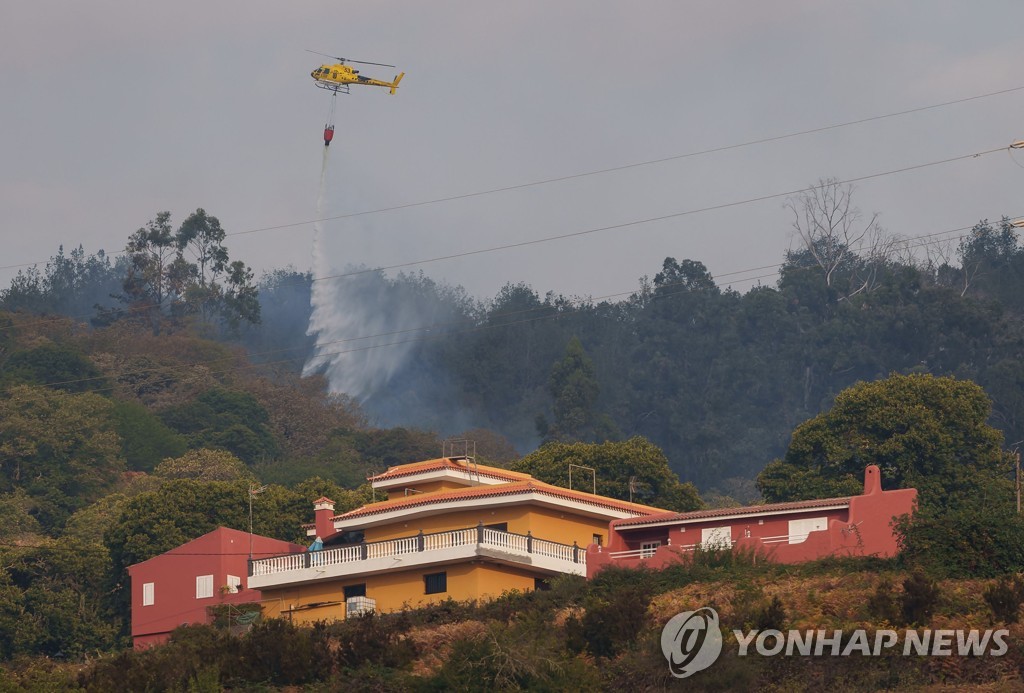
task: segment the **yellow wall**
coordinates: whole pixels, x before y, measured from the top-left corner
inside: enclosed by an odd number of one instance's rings
[[[481,522],[486,525],[507,523],[509,533],[525,534],[529,531],[537,538],[570,545],[575,541],[584,548],[593,542],[593,534],[600,534],[606,539],[608,532],[608,520],[575,515],[568,511],[555,510],[533,505],[518,505],[504,507],[472,509],[398,521],[389,525],[367,528],[364,533],[364,540],[370,542],[416,535],[421,529],[425,534],[474,527]]]
[[[454,490],[464,489],[468,485],[451,480],[436,480],[416,483],[411,483],[407,485],[393,488],[387,490],[388,500],[392,500],[406,497],[407,495],[417,495],[430,494]],[[410,489],[410,492],[407,494],[405,489]],[[412,490],[413,490],[419,493],[413,493]]]
[[[519,568],[477,561],[439,566],[422,566],[412,570],[397,571],[366,577],[356,577],[300,587],[263,591],[264,611],[265,615],[289,617],[288,609],[314,602],[343,601],[343,586],[366,583],[366,597],[376,600],[377,610],[383,612],[422,606],[451,598],[460,601],[495,597],[509,590],[533,590],[535,578],[543,575]],[[416,535],[420,531],[430,533],[475,527],[480,522],[486,525],[506,523],[508,531],[518,534],[532,533],[535,538],[571,545],[575,542],[584,549],[591,543],[595,534],[607,538],[608,520],[574,514],[570,511],[520,503],[501,507],[469,509],[393,522],[385,526],[366,528],[364,540],[370,542]],[[294,622],[303,623],[344,618],[345,604],[291,612],[290,617]],[[447,572],[447,592],[425,595],[424,574]]]
[[[534,537],[569,545],[576,541],[582,549],[592,543],[594,534],[600,534],[603,540],[607,540],[609,520],[572,514],[568,511],[533,506],[526,518],[528,527],[519,533],[525,533],[528,528]],[[513,531],[510,526],[509,531]]]
[[[504,565],[474,562],[436,566],[423,566],[412,570],[391,572],[362,578],[352,578],[313,585],[275,590],[264,590],[262,600],[265,616],[288,618],[296,623],[311,623],[317,621],[343,620],[345,610],[343,586],[366,583],[366,597],[376,600],[377,612],[397,611],[406,608],[416,608],[451,599],[461,601],[494,598],[510,590],[533,591],[536,577],[548,577]],[[425,595],[424,574],[445,572],[447,576],[447,592]],[[338,601],[343,603],[333,606],[287,611],[303,604]]]

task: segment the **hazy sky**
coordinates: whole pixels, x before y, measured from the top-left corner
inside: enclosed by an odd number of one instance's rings
[[[222,220],[232,254],[256,269],[311,268],[312,223],[315,211],[329,93],[316,89],[308,73],[322,61],[304,49],[395,65],[407,74],[396,97],[371,87],[339,97],[325,214],[331,216],[394,207],[661,159],[1007,90],[1005,94],[767,143],[492,194],[326,222],[330,265],[341,271],[348,263],[388,266],[661,217],[665,220],[411,267],[487,298],[508,281],[526,281],[539,291],[598,297],[636,289],[638,277],[656,274],[665,256],[703,260],[721,283],[745,291],[764,270],[730,274],[780,262],[792,239],[783,197],[679,216],[686,212],[796,191],[822,178],[856,179],[1002,147],[1024,136],[1024,3],[1014,0],[985,2],[846,0],[613,2],[602,0],[271,2],[267,0],[144,2],[10,2],[3,12],[0,73],[0,286],[6,286],[19,264],[44,261],[60,246],[117,252],[132,232],[165,209],[177,223],[199,206]],[[1024,152],[1002,152],[868,179],[857,184],[856,202],[892,232],[912,237],[969,226],[981,218],[1024,215]],[[397,69],[364,67],[363,74],[390,79]]]

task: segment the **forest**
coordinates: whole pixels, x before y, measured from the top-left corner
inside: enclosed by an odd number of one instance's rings
[[[334,344],[307,333],[316,277],[287,267],[257,278],[245,262],[229,257],[219,220],[199,208],[176,227],[169,212],[160,212],[115,253],[60,248],[43,268],[24,269],[0,294],[0,554],[0,662],[38,658],[74,662],[123,648],[127,633],[126,568],[221,525],[249,529],[248,502],[254,498],[253,530],[283,539],[300,540],[299,523],[309,521],[312,500],[326,493],[342,512],[369,500],[366,476],[392,465],[440,456],[445,437],[471,438],[481,461],[523,469],[556,484],[567,456],[601,461],[601,492],[622,496],[631,476],[638,501],[681,510],[843,492],[882,446],[871,437],[899,432],[901,449],[884,452],[885,478],[933,491],[918,520],[901,528],[908,562],[886,566],[892,580],[912,579],[899,571],[914,567],[943,580],[971,575],[992,580],[1024,567],[1024,545],[1008,534],[1021,523],[1009,514],[1011,453],[1024,437],[1024,249],[1010,220],[981,221],[952,247],[881,235],[874,221],[849,217],[830,227],[799,221],[849,203],[850,190],[837,185],[793,203],[802,246],[780,258],[777,282],[740,292],[718,284],[700,260],[668,258],[629,295],[616,300],[567,297],[512,283],[488,300],[420,274],[387,275],[364,267],[321,288],[354,315],[382,315]],[[584,616],[559,630],[566,639],[552,656],[570,669],[577,653],[609,657],[622,643],[591,642]],[[639,597],[576,586],[565,586],[578,606]],[[956,538],[998,527],[988,547],[958,552]],[[642,594],[645,603],[696,578],[688,574]],[[95,668],[79,683],[102,691],[104,670]],[[762,598],[772,574],[749,568]],[[501,648],[516,628],[508,624],[488,647]],[[204,675],[200,661],[182,683],[186,690]],[[469,675],[441,666],[438,681]],[[1024,587],[1002,586],[1024,599]],[[934,465],[920,465],[922,449]]]
[[[1021,316],[1024,312],[1024,250],[1010,221],[981,221],[954,246],[929,239],[867,238],[880,231],[869,221],[858,236],[838,221],[832,229],[807,231],[804,246],[780,259],[778,282],[741,293],[717,284],[700,260],[668,258],[628,296],[613,302],[543,293],[523,284],[508,284],[493,298],[480,299],[419,273],[390,276],[363,268],[322,288],[347,314],[366,318],[367,325],[348,323],[344,336],[318,345],[308,333],[313,276],[289,268],[255,279],[240,261],[229,262],[217,219],[200,210],[183,223],[176,239],[166,212],[134,235],[127,251],[115,257],[59,251],[44,268],[22,272],[0,296],[0,310],[62,316],[90,325],[149,322],[175,333],[175,323],[222,344],[245,347],[252,361],[282,371],[323,375],[332,391],[356,404],[361,416],[378,427],[403,426],[447,436],[474,429],[501,435],[522,455],[549,440],[596,442],[642,436],[663,449],[674,472],[703,491],[748,501],[758,497],[752,481],[768,462],[783,455],[794,427],[828,407],[839,392],[857,382],[899,373],[925,373],[968,379],[981,385],[993,401],[992,423],[1011,441],[1024,439],[1024,413]],[[820,216],[852,192],[836,185],[832,198],[802,200]]]

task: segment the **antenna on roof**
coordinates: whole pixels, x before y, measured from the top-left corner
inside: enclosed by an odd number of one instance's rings
[[[375,469],[367,469],[367,480],[370,480],[374,477],[378,475]],[[375,492],[376,490],[371,480],[370,484],[371,488],[371,502],[376,502]]]
[[[475,440],[465,439],[445,439],[442,444],[443,448],[442,457],[453,460],[465,460],[472,479],[473,476],[479,484],[479,469],[476,460],[476,444]]]
[[[569,489],[572,490],[573,486],[573,468],[590,472],[592,477],[592,493],[596,496],[596,472],[594,468],[569,463],[568,467],[569,479]]]

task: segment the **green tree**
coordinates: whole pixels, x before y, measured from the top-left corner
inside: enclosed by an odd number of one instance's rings
[[[254,480],[253,475],[242,461],[232,454],[222,450],[202,449],[188,451],[180,457],[166,459],[157,465],[153,474],[166,479],[193,479],[205,481],[221,481]]]
[[[139,471],[151,471],[156,464],[164,458],[181,456],[187,449],[187,444],[184,438],[167,426],[154,414],[137,402],[120,400],[114,402],[113,415],[117,430],[122,442],[122,451],[129,469]]]
[[[5,568],[0,581],[0,641],[0,657],[6,658],[21,654],[55,657],[78,657],[87,653],[108,650],[115,645],[120,624],[106,598],[110,570],[109,555],[104,546],[71,538],[48,540],[33,546],[0,550],[0,558]]]
[[[553,398],[553,424],[549,427],[544,423],[538,423],[539,433],[550,441],[591,441],[609,435],[613,426],[607,418],[599,415],[596,409],[600,387],[597,380],[593,363],[585,351],[579,337],[573,336],[566,347],[565,356],[552,367],[548,388]]]
[[[124,281],[121,299],[135,317],[148,319],[154,335],[160,334],[164,313],[169,313],[183,292],[188,273],[186,263],[177,262],[179,256],[175,248],[175,240],[168,211],[163,211],[129,237],[125,252],[129,262],[127,274]]]
[[[44,385],[70,392],[83,392],[101,388],[105,385],[98,368],[78,349],[68,344],[45,343],[34,348],[13,352],[2,369],[3,379],[9,382],[21,382]]]
[[[169,212],[160,212],[157,217],[130,237],[126,249],[128,264],[121,300],[128,305],[130,313],[148,318],[154,335],[158,334],[165,323],[173,324],[188,315],[198,315],[203,323],[210,323],[215,317],[233,330],[243,322],[259,323],[259,302],[252,271],[241,261],[231,262],[223,242],[226,235],[217,218],[210,216],[201,208],[186,219],[176,232],[172,228]]]
[[[192,401],[166,409],[159,414],[164,423],[187,438],[190,446],[197,448],[201,447],[218,448],[229,451],[248,464],[253,464],[262,459],[273,458],[278,454],[279,448],[269,427],[269,415],[252,394],[239,390],[230,390],[215,387],[204,392]]]
[[[625,441],[596,444],[578,443],[549,443],[512,464],[510,468],[514,471],[525,472],[544,482],[564,487],[569,487],[569,464],[595,469],[596,477],[596,492],[600,495],[641,503],[676,511],[687,511],[702,508],[703,504],[694,485],[682,482],[669,468],[667,459],[661,449],[641,437],[635,437]],[[581,469],[573,469],[573,483],[574,489],[589,491],[593,488],[590,473]]]
[[[25,540],[29,543],[43,536],[42,529],[33,514],[36,504],[23,488],[19,488],[10,493],[0,494],[0,545],[13,542]]]
[[[798,500],[817,496],[823,489],[854,491],[867,464],[879,465],[886,486],[918,488],[921,506],[944,506],[973,494],[979,486],[1000,479],[1008,470],[1007,459],[1001,449],[1003,434],[986,423],[991,413],[991,402],[983,390],[972,382],[928,375],[894,375],[878,381],[858,383],[838,394],[832,408],[796,428],[784,459],[771,462],[758,479],[759,488],[768,501]]]
[[[125,468],[120,452],[120,440],[114,428],[111,401],[92,393],[72,394],[40,387],[14,386],[8,392],[8,396],[0,399],[0,491],[8,492],[22,488],[36,501],[35,516],[46,529],[58,528],[72,511],[97,499],[112,488]]]

